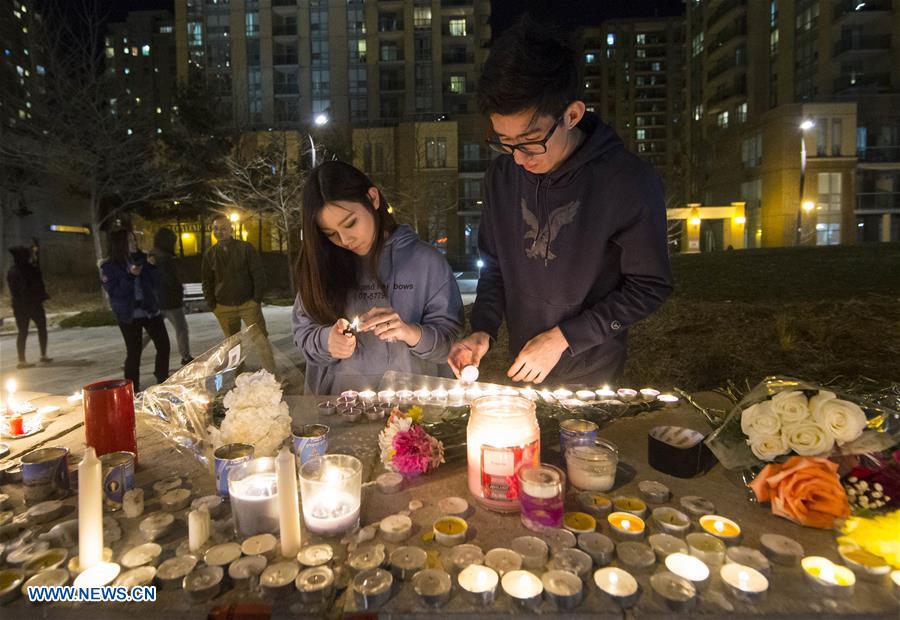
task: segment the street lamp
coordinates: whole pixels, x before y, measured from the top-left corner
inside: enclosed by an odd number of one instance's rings
[[[329,115],[323,112],[316,115],[313,120],[315,126],[319,127],[323,127],[329,123]],[[312,134],[308,131],[307,136],[310,143],[311,153],[311,166],[313,169],[316,165],[316,146]]]
[[[795,245],[801,245],[802,217],[802,211],[807,207],[803,201],[804,193],[805,174],[807,159],[807,153],[805,141],[805,132],[815,127],[815,122],[811,119],[804,119],[799,126],[801,141],[800,187],[799,188],[799,201],[802,207],[797,211],[796,234],[796,238]]]

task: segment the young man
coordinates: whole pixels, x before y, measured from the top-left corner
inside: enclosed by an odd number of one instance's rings
[[[265,275],[259,255],[250,243],[233,238],[232,224],[227,216],[219,215],[213,221],[211,229],[218,242],[206,251],[202,263],[202,285],[204,298],[216,317],[226,338],[241,331],[241,320],[248,326],[257,324],[265,336],[267,334],[266,325],[261,309],[261,303],[266,283]]]
[[[478,105],[491,122],[490,147],[505,154],[492,163],[485,176],[485,200],[479,234],[479,257],[484,261],[471,318],[472,334],[453,346],[447,360],[458,376],[465,364],[479,365],[505,316],[509,332],[509,354],[513,360],[507,374],[513,381],[596,385],[614,380],[624,370],[627,329],[656,310],[672,290],[666,238],[666,216],[661,179],[651,166],[627,151],[614,131],[586,109],[580,98],[580,81],[573,50],[525,18],[495,41],[478,83]]]

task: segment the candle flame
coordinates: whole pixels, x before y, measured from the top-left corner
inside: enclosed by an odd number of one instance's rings
[[[83,400],[83,395],[81,392],[75,391],[73,394],[66,398],[69,403],[74,403]]]
[[[631,527],[631,521],[627,519],[623,519],[621,523],[621,527],[626,530],[629,530]]]
[[[725,527],[724,523],[722,521],[718,520],[714,522],[714,528],[715,528],[717,532],[721,533],[724,531]]]
[[[609,575],[609,583],[614,586],[618,583],[619,577],[617,573],[615,572],[610,572]]]
[[[741,571],[738,575],[738,580],[742,588],[746,586],[749,580],[749,573],[746,571]]]
[[[17,389],[17,381],[13,378],[11,378],[6,381],[5,387],[8,394],[14,393]]]
[[[833,564],[829,563],[822,566],[819,573],[819,577],[820,579],[829,583],[837,583]]]

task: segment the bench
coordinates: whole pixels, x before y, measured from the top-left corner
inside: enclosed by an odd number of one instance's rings
[[[183,283],[183,301],[186,313],[204,311],[208,311],[209,309],[203,296],[202,283]]]

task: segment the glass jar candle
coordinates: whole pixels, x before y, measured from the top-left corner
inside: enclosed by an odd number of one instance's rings
[[[300,467],[300,487],[304,521],[308,530],[324,535],[338,535],[354,529],[358,525],[360,512],[362,467],[360,460],[352,456],[340,454],[330,454],[311,459]]]
[[[471,413],[467,427],[468,483],[470,493],[485,508],[501,512],[514,512],[520,510],[517,471],[525,464],[540,464],[540,432],[535,413],[535,403],[520,396],[492,395],[479,398],[471,402]]]
[[[533,465],[529,464],[521,467],[517,473],[522,522],[529,530],[540,531],[548,527],[559,528],[563,523],[565,488],[565,475],[559,468],[546,464]]]
[[[275,459],[271,457],[263,457],[250,460],[230,470],[228,474],[228,489],[235,528],[241,536],[252,536],[257,534],[278,532],[279,526],[277,478],[275,468]]]
[[[592,445],[575,445],[568,448],[566,452],[566,464],[569,481],[573,486],[580,490],[593,491],[608,491],[614,486],[618,461],[618,451],[614,445],[600,438]]]

